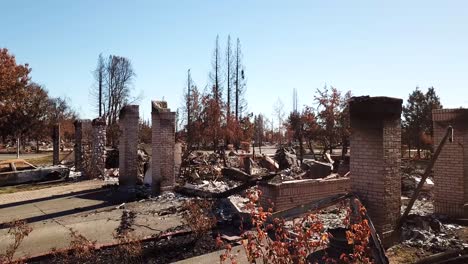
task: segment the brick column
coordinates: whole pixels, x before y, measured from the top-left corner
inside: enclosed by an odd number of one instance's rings
[[[101,118],[97,118],[92,121],[92,153],[91,157],[92,175],[93,178],[101,176],[104,176],[105,172],[105,168],[106,152],[105,148],[106,144],[106,124],[105,119]]]
[[[171,112],[169,108],[167,108],[167,102],[161,101],[153,101],[152,104],[152,181],[152,190],[156,195],[162,191],[170,190],[174,186],[175,180],[175,173],[174,169],[175,165],[174,158],[175,134],[175,112]]]
[[[83,167],[82,160],[83,155],[82,152],[83,148],[82,147],[82,143],[83,131],[82,129],[83,125],[81,120],[77,120],[74,122],[75,132],[75,143],[74,147],[75,163],[75,171],[82,171]]]
[[[139,110],[139,105],[129,105],[122,108],[119,117],[120,134],[119,143],[119,189],[123,191],[133,193],[136,184],[137,176],[137,166],[138,168],[137,160],[138,138]]]
[[[454,217],[468,217],[468,208],[464,206],[468,201],[468,109],[439,109],[433,111],[434,143],[434,148],[436,148],[446,133],[448,126],[452,126],[454,130],[454,139],[451,144],[448,140],[443,147],[434,167],[434,209],[435,213],[444,214]]]
[[[351,149],[350,166],[351,190],[358,195],[365,206],[378,232],[383,240],[389,241],[395,226],[400,216],[401,198],[401,180],[400,176],[401,150],[401,122],[402,100],[397,98],[364,96],[351,98],[349,103],[351,124],[350,151]]]
[[[60,161],[59,155],[60,151],[60,126],[59,124],[55,124],[53,127],[53,133],[52,137],[53,141],[53,165],[58,165]]]

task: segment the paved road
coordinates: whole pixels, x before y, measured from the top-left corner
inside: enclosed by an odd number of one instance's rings
[[[20,154],[20,159],[25,159],[40,158],[52,155],[52,153],[38,153],[40,154],[34,153],[29,153],[25,154]],[[0,160],[16,159],[16,154],[0,154]]]

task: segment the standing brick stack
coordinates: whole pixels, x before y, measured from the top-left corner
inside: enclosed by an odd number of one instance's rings
[[[74,122],[75,132],[75,143],[74,147],[75,157],[74,156],[75,162],[75,171],[79,171],[83,172],[85,164],[83,158],[89,147],[89,142],[88,142],[91,137],[90,133],[91,129],[91,121],[87,119],[79,119]]]
[[[105,151],[106,139],[106,123],[104,118],[97,118],[92,121],[92,156],[91,154],[92,177],[104,176],[105,172],[106,150]]]
[[[175,135],[175,112],[171,112],[167,106],[167,102],[163,101],[153,101],[152,104],[152,181],[152,190],[155,194],[172,189],[175,183],[175,163],[174,159]]]
[[[364,96],[351,98],[349,102],[351,125],[350,149],[351,153],[350,166],[351,190],[358,195],[365,206],[381,238],[385,241],[389,241],[400,215],[401,199],[401,180],[399,171],[401,160],[401,122],[402,100],[397,98]]]
[[[120,132],[119,145],[119,189],[125,192],[134,193],[138,173],[137,169],[138,165],[137,157],[138,141],[139,110],[139,105],[127,105],[120,110],[119,119]]]
[[[82,160],[83,156],[82,151],[83,149],[82,144],[83,132],[82,127],[83,129],[83,124],[81,120],[77,120],[74,122],[75,132],[75,139],[74,152],[75,158],[74,156],[75,162],[75,171],[82,171],[83,167]]]
[[[53,127],[52,135],[53,143],[53,165],[58,165],[60,161],[59,155],[60,151],[60,126],[59,124],[55,124]]]
[[[448,126],[452,126],[454,130],[453,133],[453,143],[447,142],[443,147],[434,167],[434,205],[435,213],[445,214],[454,217],[468,217],[468,208],[464,206],[468,201],[468,109],[437,109],[432,112],[433,116],[434,138],[434,148],[436,148],[446,133]]]

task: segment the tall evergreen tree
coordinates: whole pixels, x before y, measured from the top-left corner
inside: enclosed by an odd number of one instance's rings
[[[409,148],[416,147],[418,159],[421,157],[421,149],[428,146],[427,142],[423,142],[427,135],[431,136],[433,135],[432,116],[432,110],[442,108],[439,97],[437,96],[433,87],[429,88],[425,95],[418,87],[409,95],[406,105],[403,108],[403,115],[404,119],[402,124],[404,132],[404,136],[403,140],[408,144]]]

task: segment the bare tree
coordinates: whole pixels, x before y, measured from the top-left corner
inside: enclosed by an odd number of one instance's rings
[[[187,83],[186,92],[184,92],[184,98],[185,104],[182,108],[182,112],[181,123],[182,123],[186,117],[186,126],[185,126],[187,133],[187,141],[189,144],[189,148],[192,142],[194,127],[193,123],[197,121],[199,115],[200,109],[200,105],[199,101],[200,99],[200,95],[196,86],[194,82],[191,77],[190,68],[187,73]]]
[[[211,73],[210,71],[210,78],[212,82],[213,92],[214,98],[219,105],[220,101],[220,100],[222,93],[221,94],[222,88],[222,81],[220,73],[221,73],[221,59],[219,43],[219,36],[217,35],[215,44],[215,48],[213,54],[212,66],[213,68]]]
[[[129,59],[124,57],[112,55],[105,59],[102,54],[99,54],[97,66],[93,73],[97,85],[91,91],[91,95],[95,100],[96,111],[98,112],[99,116],[104,118],[109,126],[110,126],[116,123],[120,109],[131,100],[130,95],[133,79],[135,75],[132,65]]]
[[[213,68],[210,74],[210,78],[212,82],[212,90],[214,102],[212,101],[206,102],[210,109],[209,113],[215,120],[211,124],[210,128],[213,129],[213,138],[214,146],[216,149],[219,138],[221,130],[222,107],[222,87],[221,85],[222,81],[220,73],[221,73],[221,59],[219,43],[219,38],[218,34],[216,38],[215,49],[213,55],[212,66]]]
[[[65,97],[58,97],[56,98],[50,98],[49,101],[49,119],[50,125],[52,125],[57,124],[67,119],[72,119],[76,118],[76,114],[71,108],[69,104],[69,99]]]
[[[235,57],[235,71],[234,75],[235,81],[234,80],[235,88],[235,115],[237,122],[242,116],[242,112],[247,110],[247,103],[244,97],[246,89],[245,76],[244,67],[242,63],[242,54],[241,50],[240,41],[238,37],[237,39]]]
[[[261,147],[263,143],[265,128],[265,123],[264,118],[262,114],[258,114],[257,116],[254,116],[254,139],[258,145],[259,147],[260,155],[261,153]]]
[[[226,74],[227,96],[227,116],[229,122],[229,120],[231,115],[232,97],[232,85],[234,82],[234,60],[232,52],[232,47],[230,35],[228,37],[226,51]]]
[[[192,82],[190,73],[190,69],[188,70],[187,79],[187,94],[186,98],[187,124],[187,142],[189,142],[190,144],[191,136],[191,96]],[[190,145],[189,143],[189,147],[190,149]]]
[[[282,129],[285,116],[284,108],[284,104],[280,98],[278,97],[277,101],[274,103],[273,108],[273,112],[278,121],[278,129],[280,145],[282,142]]]
[[[131,85],[133,81],[135,74],[133,70],[132,64],[128,58],[112,55],[111,55],[107,61],[106,70],[106,85],[107,87],[105,96],[107,97],[107,107],[106,116],[109,125],[115,124],[117,120],[120,109],[129,102],[130,98]]]
[[[94,77],[97,83],[98,88],[96,97],[97,103],[97,107],[100,118],[103,115],[102,110],[104,104],[103,101],[103,90],[104,82],[106,74],[106,63],[101,53],[98,57],[98,63],[96,68],[94,72]]]

